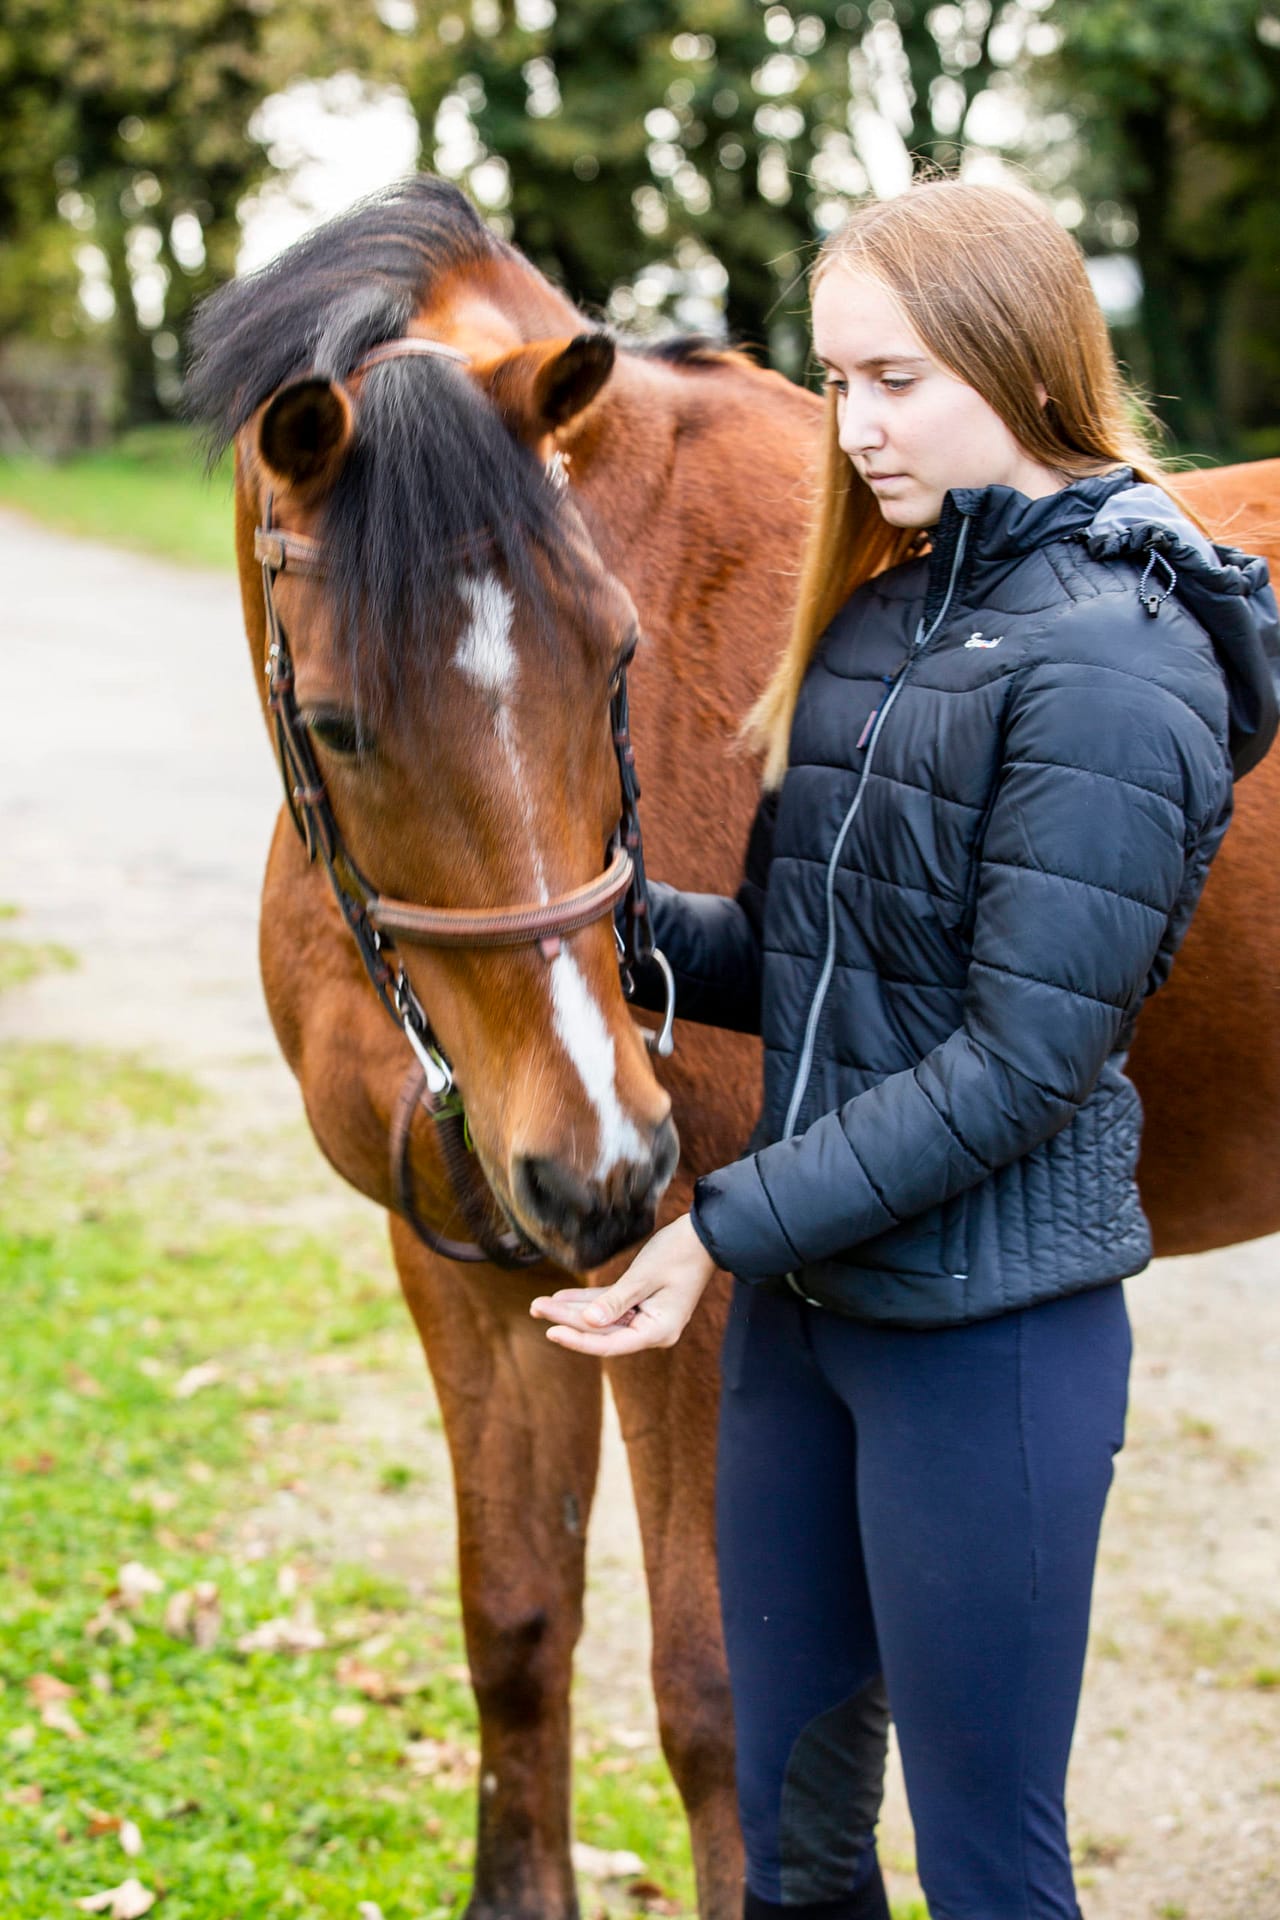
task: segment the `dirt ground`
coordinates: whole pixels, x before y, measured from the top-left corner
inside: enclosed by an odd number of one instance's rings
[[[191,1150],[191,1178],[216,1159],[220,1195],[243,1164],[246,1214],[332,1228],[376,1260],[386,1260],[377,1214],[331,1176],[306,1136],[292,1082],[275,1052],[256,977],[257,884],[277,801],[276,775],[257,716],[234,582],[73,541],[0,515],[0,575],[5,581],[0,701],[7,721],[0,765],[0,900],[21,908],[21,936],[64,943],[82,958],[77,972],[48,974],[0,1001],[0,1039],[43,1037],[138,1050],[161,1064],[193,1070],[217,1096],[210,1126]],[[1091,1651],[1069,1791],[1084,1910],[1095,1920],[1280,1920],[1280,1238],[1193,1259],[1159,1263],[1128,1287],[1136,1341],[1129,1435],[1104,1529]],[[589,1619],[580,1660],[579,1709],[584,1721],[654,1734],[644,1680],[646,1638],[638,1544],[622,1451],[612,1417],[592,1538]],[[367,1541],[369,1557],[410,1570],[452,1554],[452,1520],[437,1492],[404,1503],[402,1532]],[[896,1764],[881,1835],[894,1898],[916,1896],[909,1817]],[[421,1396],[396,1401],[353,1380],[344,1406],[354,1434],[402,1418],[421,1446]],[[315,1529],[319,1519],[295,1509],[254,1517],[264,1532]],[[441,1458],[425,1485],[447,1484]]]

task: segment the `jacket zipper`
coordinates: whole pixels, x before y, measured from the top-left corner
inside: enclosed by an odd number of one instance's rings
[[[834,969],[835,947],[834,883],[839,857],[848,833],[859,810],[885,721],[917,658],[929,644],[946,615],[952,598],[967,542],[969,523],[967,518],[961,521],[947,588],[939,610],[926,631],[922,614],[907,660],[881,706],[867,743],[866,755],[852,801],[838,831],[827,867],[825,890],[827,937],[823,964],[808,1014],[796,1078],[782,1133],[784,1139],[793,1134],[811,1073],[818,1025]]]

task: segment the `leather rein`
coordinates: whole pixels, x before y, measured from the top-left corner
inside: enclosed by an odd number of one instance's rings
[[[624,900],[623,931],[616,933],[624,990],[631,992],[631,970],[652,960],[664,976],[667,1003],[661,1030],[645,1037],[660,1056],[671,1053],[675,985],[666,959],[653,944],[638,807],[640,790],[631,743],[625,668],[609,703],[612,737],[619,775],[622,808],[603,874],[551,901],[492,909],[440,908],[401,900],[378,891],[365,877],[343,842],[307,729],[297,706],[292,653],[274,601],[273,582],[283,571],[319,580],[325,573],[323,546],[312,538],[273,527],[269,494],[262,525],[255,530],[254,553],[261,565],[266,625],[267,701],[289,814],[312,862],[320,857],[335,900],[379,1001],[415,1055],[397,1098],[390,1134],[391,1172],[398,1209],[428,1249],[453,1261],[523,1268],[548,1258],[517,1231],[497,1224],[498,1205],[478,1166],[451,1065],[397,953],[398,945],[476,949],[536,946],[549,963],[565,938],[612,913]],[[429,1224],[419,1210],[411,1159],[412,1126],[421,1106],[435,1123],[444,1163],[471,1240],[452,1238]],[[388,360],[429,354],[466,363],[468,356],[439,342],[409,337],[375,347],[353,371],[352,377]],[[548,477],[557,487],[566,485],[565,457],[557,452],[548,463]]]

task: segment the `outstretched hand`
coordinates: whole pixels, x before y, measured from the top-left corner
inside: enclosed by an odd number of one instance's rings
[[[685,1328],[716,1267],[685,1214],[649,1239],[625,1274],[606,1289],[561,1289],[551,1296],[535,1298],[529,1310],[534,1317],[551,1321],[546,1338],[575,1352],[611,1358],[648,1349],[674,1346]]]

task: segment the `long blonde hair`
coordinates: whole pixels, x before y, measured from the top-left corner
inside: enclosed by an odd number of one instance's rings
[[[930,354],[984,399],[1031,457],[1070,480],[1129,464],[1140,479],[1167,485],[1166,471],[1151,447],[1152,422],[1122,380],[1080,250],[1047,209],[1023,189],[943,179],[918,182],[894,199],[864,204],[823,244],[810,283],[838,267],[875,277],[891,292]],[[835,393],[828,391],[815,509],[804,548],[795,613],[787,649],[743,727],[747,741],[765,752],[764,785],[776,787],[785,771],[790,730],[800,686],[820,637],[838,610],[861,583],[905,559],[920,540],[920,530],[891,526],[839,445]]]

